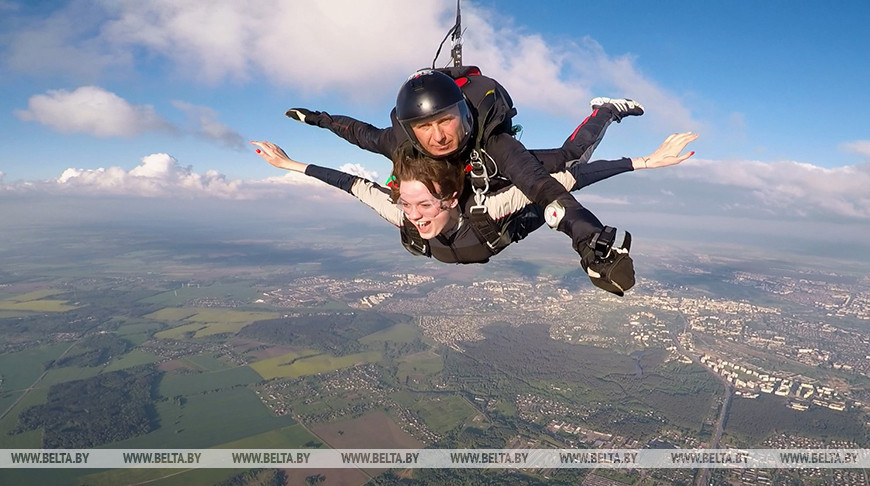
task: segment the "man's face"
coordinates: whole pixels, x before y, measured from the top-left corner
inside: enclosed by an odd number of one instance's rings
[[[399,188],[400,197],[397,204],[405,214],[409,221],[415,225],[423,239],[432,239],[446,229],[452,228],[458,218],[458,212],[456,208],[458,203],[455,197],[444,200],[438,200],[421,181],[401,181]],[[436,191],[440,192],[440,185],[435,184]]]
[[[448,111],[415,123],[411,127],[419,143],[426,152],[435,157],[442,157],[457,151],[464,138],[464,129],[458,108],[455,107]]]

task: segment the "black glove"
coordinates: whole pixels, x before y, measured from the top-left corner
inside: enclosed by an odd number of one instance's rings
[[[318,126],[324,128],[328,127],[332,122],[332,118],[328,113],[317,111],[313,111],[303,108],[291,108],[285,112],[285,115],[290,118],[310,125]]]
[[[630,233],[626,232],[622,247],[613,247],[616,232],[615,228],[607,226],[584,243],[575,248],[581,256],[581,266],[588,274],[592,283],[596,286],[614,294],[621,296],[636,283],[633,262],[629,254],[631,239]]]

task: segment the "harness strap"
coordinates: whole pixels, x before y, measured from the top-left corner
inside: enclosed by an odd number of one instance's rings
[[[429,246],[422,238],[418,230],[411,222],[406,219],[403,219],[403,225],[400,229],[400,233],[402,245],[411,253],[417,256],[431,256],[431,252]]]
[[[494,255],[501,251],[506,245],[500,228],[485,210],[479,211],[476,206],[469,209],[468,214],[468,218],[472,228],[480,241],[486,243],[487,249]]]

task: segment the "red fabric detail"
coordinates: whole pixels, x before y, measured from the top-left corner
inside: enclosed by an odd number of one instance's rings
[[[596,109],[591,113],[593,114],[589,115],[580,125],[579,124],[572,134],[569,139],[570,140],[574,140],[575,137],[579,130],[587,123],[590,118],[596,116],[598,109]]]
[[[469,162],[465,168],[465,172],[468,173],[470,173],[473,169],[472,165]]]
[[[471,67],[467,73],[467,75],[473,76],[477,76],[481,75],[479,68],[475,67]]]
[[[455,80],[456,84],[461,88],[463,86],[468,83],[469,80],[465,77],[460,78],[456,79]]]

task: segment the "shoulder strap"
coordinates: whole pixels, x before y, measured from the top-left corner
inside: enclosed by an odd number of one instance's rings
[[[481,206],[473,206],[467,212],[467,216],[472,228],[480,241],[485,244],[488,250],[494,255],[498,253],[507,246],[510,242],[509,238],[502,232],[502,228],[495,222],[487,211],[478,209]]]

